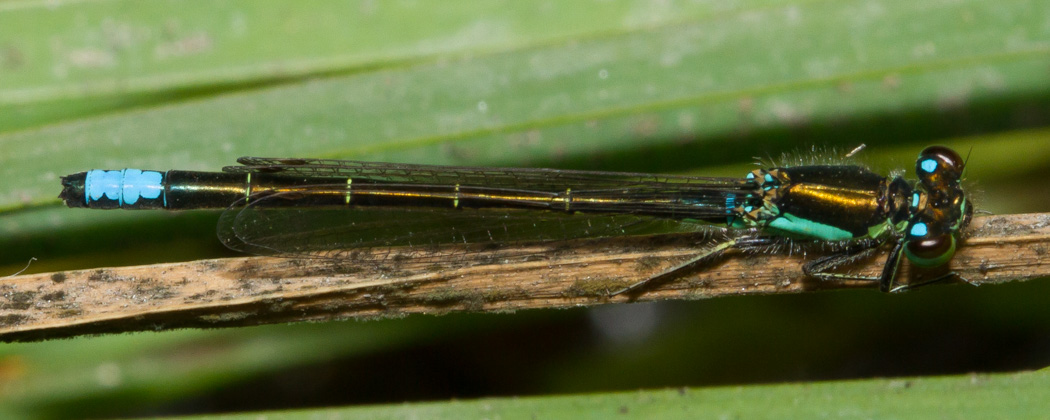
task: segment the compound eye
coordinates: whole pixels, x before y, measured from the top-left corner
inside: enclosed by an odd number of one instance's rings
[[[928,268],[941,266],[947,263],[951,259],[954,254],[955,248],[955,239],[953,235],[949,234],[940,235],[912,240],[907,243],[905,247],[905,253],[907,258],[915,265]]]
[[[948,177],[955,179],[960,178],[964,168],[964,162],[957,152],[945,146],[929,146],[920,153],[917,163],[917,174],[925,181],[931,180],[936,181]]]

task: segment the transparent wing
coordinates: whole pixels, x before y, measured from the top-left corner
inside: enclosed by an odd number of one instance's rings
[[[220,239],[232,249],[260,255],[324,258],[359,261],[382,260],[391,256],[369,252],[377,248],[401,247],[395,255],[417,261],[438,262],[468,253],[488,251],[502,247],[512,248],[515,243],[547,243],[573,239],[676,232],[694,232],[720,228],[707,224],[640,215],[613,213],[571,213],[552,211],[497,208],[468,209],[415,207],[331,207],[295,206],[296,201],[308,199],[311,194],[331,193],[338,185],[307,187],[254,197],[248,203],[231,206],[220,218],[218,232]],[[440,245],[458,244],[454,252]],[[504,255],[518,255],[511,248]],[[527,247],[520,253],[530,253]]]
[[[243,165],[223,167],[224,172],[246,173],[251,172],[279,173],[309,177],[360,178],[383,182],[440,184],[449,185],[481,185],[495,187],[520,188],[544,191],[563,191],[567,188],[586,189],[616,188],[629,185],[642,186],[661,186],[676,185],[713,190],[742,191],[752,185],[743,178],[698,177],[639,173],[587,171],[529,168],[497,168],[429,165],[373,162],[325,159],[241,157],[237,161]]]

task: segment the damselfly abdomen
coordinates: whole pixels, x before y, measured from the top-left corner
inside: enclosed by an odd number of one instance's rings
[[[614,293],[635,290],[658,278],[667,278],[682,269],[699,265],[731,249],[775,249],[802,244],[832,245],[836,253],[805,263],[806,274],[822,279],[877,281],[882,291],[904,290],[896,281],[902,254],[918,267],[944,267],[954,254],[960,231],[968,224],[973,211],[960,184],[965,164],[956,151],[937,145],[920,152],[916,167],[918,182],[883,176],[857,165],[810,165],[756,169],[741,179],[564,170],[434,166],[318,159],[244,158],[221,172],[118,170],[93,170],[64,177],[61,197],[69,207],[177,210],[226,207],[219,224],[219,237],[230,249],[264,255],[353,259],[364,249],[394,246],[409,250],[398,255],[440,263],[451,254],[438,251],[446,244],[469,248],[527,242],[609,237],[663,231],[724,230],[726,240],[702,248],[694,259]],[[837,266],[870,255],[883,244],[893,247],[879,277],[864,277],[832,272]]]

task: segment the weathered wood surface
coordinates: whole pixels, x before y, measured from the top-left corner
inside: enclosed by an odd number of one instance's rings
[[[395,317],[416,313],[443,313],[451,311],[509,311],[532,308],[560,308],[632,301],[705,298],[724,295],[786,293],[853,287],[874,287],[866,282],[828,283],[805,277],[801,271],[805,256],[729,253],[718,261],[632,296],[608,294],[692,257],[704,243],[694,235],[658,235],[532,247],[526,256],[506,256],[507,249],[458,256],[455,266],[415,262],[410,259],[387,258],[384,263],[356,265],[329,261],[250,257],[26,275],[0,279],[0,341],[36,340],[90,334],[195,327],[229,327],[284,322],[364,318]],[[975,219],[950,268],[974,285],[1031,279],[1050,275],[1050,213],[982,217]],[[885,254],[853,267],[854,273],[877,275]],[[902,268],[903,278],[911,281],[938,274],[913,272],[906,262]]]

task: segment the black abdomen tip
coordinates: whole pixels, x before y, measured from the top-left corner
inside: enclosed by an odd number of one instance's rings
[[[68,207],[75,208],[83,208],[87,207],[85,200],[85,186],[86,172],[82,172],[62,177],[61,180],[63,187],[62,191],[58,197],[63,200]]]

